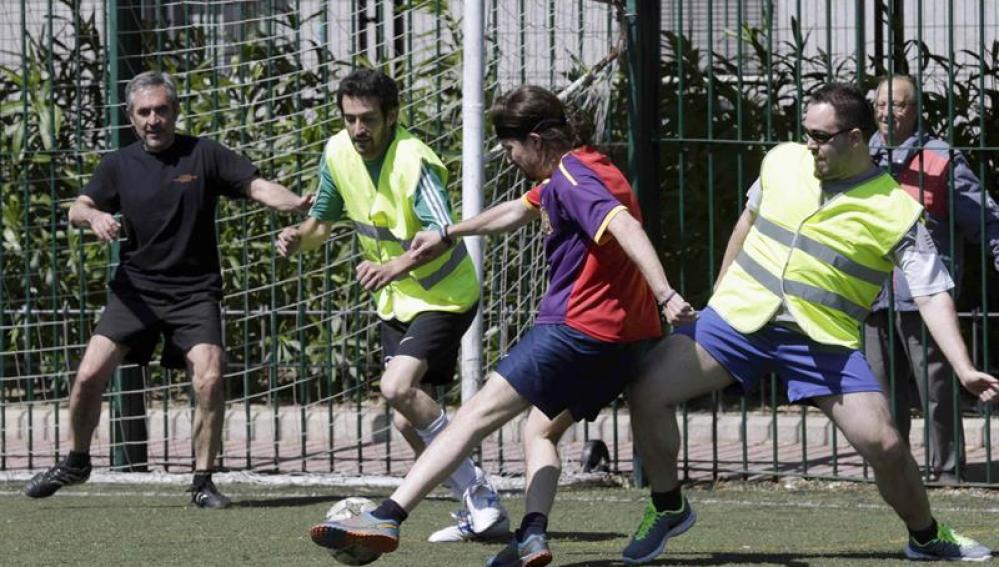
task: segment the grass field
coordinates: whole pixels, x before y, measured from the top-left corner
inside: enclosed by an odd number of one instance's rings
[[[329,492],[313,488],[277,489],[243,485],[225,486],[237,505],[225,511],[204,511],[187,506],[187,496],[180,488],[89,484],[68,489],[45,501],[32,501],[20,494],[20,485],[0,483],[0,565],[227,565],[334,566],[336,562],[310,541],[307,531],[337,498],[348,495],[342,488]],[[800,482],[792,484],[737,484],[690,488],[688,494],[700,517],[695,528],[671,542],[668,551],[652,565],[723,565],[846,566],[903,564],[904,528],[869,485]],[[554,566],[620,566],[619,553],[639,520],[646,496],[643,490],[619,488],[567,489],[560,493],[550,524]],[[455,502],[433,498],[419,507],[404,526],[402,544],[397,552],[383,556],[374,566],[479,566],[503,543],[428,544],[425,537],[444,523]],[[930,496],[938,518],[993,548],[999,546],[999,491],[933,491]],[[521,499],[512,494],[505,499],[515,518],[522,512]],[[377,500],[382,494],[365,494]]]

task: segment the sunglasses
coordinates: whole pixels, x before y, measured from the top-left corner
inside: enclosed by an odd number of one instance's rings
[[[803,129],[804,142],[807,143],[810,139],[820,145],[827,144],[839,135],[854,130],[854,128],[846,128],[833,133],[831,133],[815,130]]]

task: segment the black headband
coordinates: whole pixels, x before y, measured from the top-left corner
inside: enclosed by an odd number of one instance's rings
[[[563,126],[567,124],[567,120],[563,117],[551,118],[543,119],[530,128],[499,124],[494,125],[495,132],[498,139],[514,139],[521,140],[527,137],[531,133],[535,133],[551,127]]]

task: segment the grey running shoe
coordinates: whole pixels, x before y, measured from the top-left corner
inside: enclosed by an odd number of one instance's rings
[[[365,512],[360,515],[341,520],[328,520],[312,527],[310,533],[312,541],[320,546],[335,550],[341,550],[355,545],[383,553],[393,552],[398,547],[400,528],[399,523],[391,519],[385,520],[375,517],[369,512]]]
[[[515,536],[511,541],[499,554],[487,560],[486,567],[542,567],[552,562],[553,556],[548,546],[545,534],[534,534],[527,537],[524,542],[519,542]]]
[[[88,480],[92,469],[90,465],[80,468],[70,467],[65,460],[54,465],[45,471],[37,474],[31,478],[25,487],[24,491],[27,496],[34,498],[43,498],[51,496],[62,487],[82,483]]]
[[[657,512],[652,502],[647,505],[642,521],[628,545],[622,552],[624,564],[633,565],[645,563],[652,560],[664,551],[668,539],[684,533],[696,522],[696,515],[685,496],[680,510]]]

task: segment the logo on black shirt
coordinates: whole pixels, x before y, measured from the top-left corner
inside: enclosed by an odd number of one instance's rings
[[[180,183],[184,184],[189,183],[198,179],[198,176],[194,175],[187,174],[183,174],[174,179],[174,182]]]

